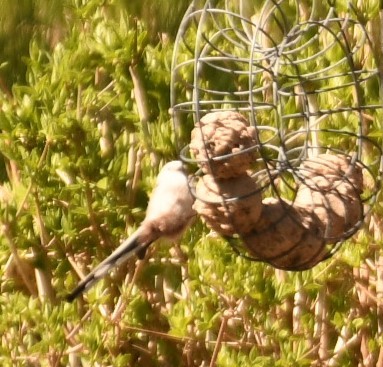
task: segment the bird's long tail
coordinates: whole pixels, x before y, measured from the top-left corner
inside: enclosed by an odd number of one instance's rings
[[[65,297],[68,302],[72,302],[76,298],[95,284],[109,272],[113,268],[121,264],[127,260],[127,259],[136,254],[140,255],[140,253],[144,252],[150,243],[146,243],[142,244],[139,240],[139,230],[134,233],[127,239],[117,248],[104,260],[91,271],[77,286],[74,290]]]

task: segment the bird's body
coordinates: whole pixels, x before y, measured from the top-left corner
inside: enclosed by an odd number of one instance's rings
[[[176,240],[180,237],[188,226],[195,214],[193,207],[194,199],[189,189],[188,180],[181,161],[173,161],[166,164],[159,173],[156,184],[149,201],[145,218],[138,229],[109,256],[103,261],[81,281],[75,289],[66,297],[68,301],[73,301],[75,298],[88,289],[109,272],[113,268],[119,265],[135,254],[139,255],[145,252],[148,246],[156,240],[163,237]]]

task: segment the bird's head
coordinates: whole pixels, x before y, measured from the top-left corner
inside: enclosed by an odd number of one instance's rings
[[[179,171],[180,172],[184,172],[183,162],[179,160],[175,160],[169,162],[164,165],[160,172],[160,174],[164,172],[164,173],[169,172],[167,173]]]

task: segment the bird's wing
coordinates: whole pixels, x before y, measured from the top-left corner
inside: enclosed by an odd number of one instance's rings
[[[81,294],[92,286],[102,278],[113,268],[123,263],[129,258],[141,250],[145,250],[150,243],[142,243],[139,239],[140,234],[140,230],[138,230],[134,233],[127,239],[115,250],[83,279],[71,293],[66,296],[66,301],[71,302]]]

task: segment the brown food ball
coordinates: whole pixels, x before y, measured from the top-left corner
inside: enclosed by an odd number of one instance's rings
[[[278,268],[294,270],[301,270],[310,268],[328,257],[329,249],[326,245],[337,243],[352,235],[357,229],[363,218],[363,207],[360,195],[363,189],[363,179],[361,167],[357,164],[351,164],[350,158],[340,155],[322,154],[304,161],[299,168],[300,182],[297,195],[293,203],[272,198],[264,199],[261,219],[254,225],[253,230],[242,238],[244,243],[251,253],[258,258],[269,263]]]
[[[310,268],[314,266],[319,262],[325,259],[327,251],[321,230],[321,226],[317,217],[303,208],[297,208],[291,205],[291,203],[273,198],[265,198],[263,202],[262,216],[256,224],[251,232],[242,237],[244,244],[252,255],[261,260],[269,263],[277,268],[292,270],[302,270]]]
[[[299,168],[299,171],[303,178],[308,178],[325,177],[327,181],[320,186],[324,189],[333,187],[332,182],[342,179],[352,185],[353,185],[358,193],[362,192],[363,186],[363,177],[361,167],[358,163],[351,164],[351,160],[349,156],[329,154],[326,153],[304,160]]]
[[[335,243],[344,239],[352,235],[358,228],[363,218],[363,204],[360,195],[363,188],[363,178],[361,168],[357,165],[351,165],[349,159],[343,156],[326,154],[323,154],[316,157],[309,159],[302,163],[301,170],[304,180],[300,185],[294,205],[312,211],[319,219],[323,228],[323,232],[324,238],[327,243]]]
[[[245,174],[254,162],[256,158],[256,149],[257,145],[256,132],[255,128],[249,124],[245,117],[237,112],[226,111],[207,113],[196,125],[191,134],[190,150],[193,155],[199,162],[199,164],[205,174],[212,174],[217,178],[227,178],[234,177]],[[245,149],[253,147],[250,151],[241,153]],[[232,155],[228,157],[223,157],[227,155]]]
[[[256,183],[251,177],[244,175],[234,178],[216,180],[212,175],[205,175],[199,179],[196,188],[196,200],[193,208],[205,221],[209,226],[223,236],[232,236],[235,234],[243,234],[249,232],[260,217],[262,209],[262,199]]]

